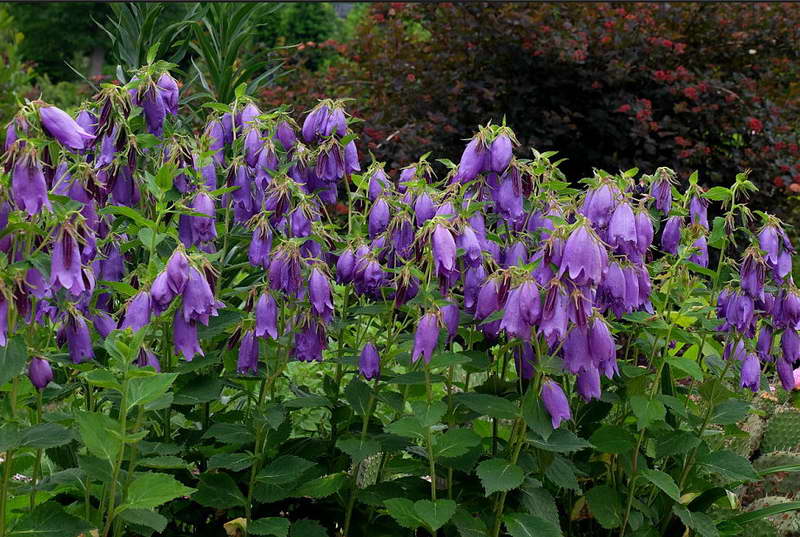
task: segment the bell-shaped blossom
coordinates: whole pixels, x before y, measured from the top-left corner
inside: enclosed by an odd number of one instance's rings
[[[157,372],[161,372],[161,368],[160,363],[156,355],[150,350],[144,347],[142,347],[139,352],[137,359],[135,361],[136,365],[140,367],[152,367]]]
[[[140,292],[129,302],[119,328],[123,330],[130,328],[135,332],[141,329],[149,323],[152,311],[150,294],[146,292]]]
[[[373,205],[368,216],[368,229],[369,237],[373,238],[387,230],[390,217],[390,211],[388,205],[384,198],[379,198]]]
[[[383,168],[377,168],[370,177],[368,185],[368,199],[373,202],[385,192],[389,187],[390,183],[390,179]]]
[[[495,138],[490,146],[489,157],[489,168],[496,173],[502,173],[510,164],[512,157],[512,142],[508,134],[502,133]]]
[[[300,262],[297,256],[286,250],[278,250],[273,253],[268,272],[270,287],[276,291],[282,291],[293,296],[297,296],[300,290],[301,284],[301,271]]]
[[[313,321],[306,322],[295,333],[294,342],[294,346],[291,353],[297,360],[306,362],[317,361],[322,361],[322,351],[327,347],[327,339],[325,329],[320,323]]]
[[[270,337],[275,341],[278,337],[278,329],[277,322],[278,314],[277,303],[270,293],[264,292],[260,297],[256,304],[255,313],[255,335],[258,337]]]
[[[177,294],[171,288],[168,281],[169,277],[166,271],[162,271],[154,280],[150,289],[150,296],[152,311],[153,315],[159,315],[168,309]]]
[[[585,225],[579,225],[570,235],[565,243],[562,261],[559,271],[560,276],[566,273],[576,285],[595,285],[599,284],[606,269],[608,257],[605,247],[600,242]]]
[[[113,330],[117,328],[117,323],[109,313],[105,311],[98,311],[90,316],[94,327],[100,336],[102,338],[106,338]]]
[[[417,196],[414,202],[414,210],[416,223],[419,228],[427,221],[431,219],[435,215],[436,209],[430,197],[426,191]]]
[[[616,347],[614,339],[607,324],[602,318],[598,316],[590,323],[588,331],[588,343],[593,362],[608,378],[612,378],[617,372],[616,353]]]
[[[431,237],[432,250],[435,272],[441,277],[447,278],[457,272],[456,261],[456,248],[455,241],[450,231],[441,225],[437,225]]]
[[[573,374],[575,374],[590,367],[596,367],[591,355],[589,344],[589,331],[586,326],[582,326],[576,325],[571,328],[564,341],[563,346],[563,351],[564,367]]]
[[[655,199],[655,208],[667,215],[670,211],[672,206],[672,184],[666,176],[661,176],[651,183],[650,195]]]
[[[65,323],[63,337],[67,344],[70,357],[73,363],[78,364],[93,358],[94,354],[89,329],[83,316],[79,315],[69,314]]]
[[[750,296],[755,299],[763,299],[764,295],[765,264],[759,255],[750,249],[746,254],[740,267],[740,277],[742,289]]]
[[[281,144],[286,151],[292,150],[297,142],[297,137],[295,131],[286,121],[278,122],[275,133],[275,137]]]
[[[35,388],[42,391],[53,379],[54,375],[51,367],[49,363],[46,359],[38,357],[33,357],[28,366],[28,377]]]
[[[771,326],[767,324],[763,324],[759,332],[756,347],[756,351],[760,359],[765,362],[771,362],[773,359],[772,353],[773,339],[773,330]]]
[[[240,343],[237,365],[237,372],[240,374],[255,374],[258,368],[259,350],[259,343],[255,335],[253,330],[249,330],[244,333]]]
[[[701,226],[708,230],[709,226],[707,213],[708,205],[708,201],[695,195],[691,198],[689,206],[690,218],[692,224]]]
[[[728,342],[725,346],[723,350],[723,359],[726,360],[732,359],[736,361],[743,361],[747,353],[743,340],[739,339],[736,343]]]
[[[419,321],[415,333],[412,354],[412,362],[417,362],[422,355],[426,363],[430,362],[433,353],[438,343],[439,335],[439,321],[436,314],[432,312],[427,312]]]
[[[39,107],[39,116],[43,130],[49,135],[54,138],[62,145],[70,149],[77,151],[89,148],[95,140],[95,136],[89,133],[82,127],[68,114],[59,108],[52,106]]]
[[[782,359],[778,359],[776,362],[776,369],[783,388],[788,391],[793,390],[796,385],[792,363]]]
[[[604,229],[609,225],[609,221],[616,205],[616,198],[619,193],[617,188],[607,183],[604,183],[599,186],[588,191],[585,196],[580,211],[582,215],[586,216],[596,229]]]
[[[203,134],[210,140],[209,150],[214,152],[212,157],[218,166],[224,166],[225,162],[225,155],[224,151],[225,147],[225,132],[221,121],[217,120],[213,120],[208,123]]]
[[[542,384],[541,396],[545,409],[551,417],[551,422],[554,429],[559,427],[560,423],[566,420],[570,420],[572,417],[567,398],[559,384],[551,380],[547,380]]]
[[[141,196],[138,187],[129,167],[122,165],[112,177],[112,188],[111,193],[114,204],[123,206],[132,207],[136,206],[140,202]]]
[[[462,155],[455,175],[452,181],[464,183],[471,181],[476,178],[478,174],[485,170],[487,157],[489,153],[481,138],[475,136],[466,146]]]
[[[204,356],[203,351],[199,344],[197,332],[197,323],[193,320],[187,320],[180,309],[176,309],[173,324],[173,343],[175,348],[176,354],[182,355],[185,360],[191,361],[196,354]]]
[[[330,108],[326,105],[320,105],[311,111],[305,119],[301,131],[303,139],[306,143],[312,143],[318,140],[319,133],[323,124],[327,124],[330,113]]]
[[[637,232],[636,219],[630,204],[626,202],[622,202],[617,205],[613,212],[608,224],[607,232],[608,242],[620,252],[629,255],[638,250],[637,246],[638,242]]]
[[[782,334],[781,341],[782,359],[792,364],[800,358],[800,337],[797,332],[797,331],[791,328],[787,328]]]
[[[336,263],[336,281],[341,284],[353,282],[353,278],[356,261],[356,257],[351,248],[346,248],[339,256]]]
[[[164,72],[158,79],[157,85],[160,91],[160,96],[166,112],[172,115],[177,115],[178,111],[179,97],[179,88],[178,84],[172,76],[168,72]]]
[[[707,268],[709,263],[707,240],[705,236],[701,236],[691,245],[695,250],[690,256],[688,260],[700,266]]]
[[[668,218],[664,226],[662,234],[661,243],[662,250],[668,253],[677,254],[680,241],[682,217],[678,216],[673,216]]]
[[[546,340],[551,347],[563,339],[567,331],[568,319],[568,297],[562,285],[555,281],[548,287],[542,307],[541,319],[539,327]]]
[[[760,384],[760,362],[754,353],[748,353],[742,363],[740,375],[740,386],[748,388],[753,392],[758,391]]]
[[[579,372],[576,377],[576,387],[579,394],[586,402],[596,399],[600,399],[602,391],[601,387],[600,372],[598,368],[591,366]]]
[[[197,321],[207,326],[210,316],[218,316],[217,309],[223,305],[214,298],[212,290],[206,278],[195,268],[190,266],[188,270],[188,276],[183,293],[182,314],[186,322],[193,321]]]
[[[312,311],[326,322],[330,322],[333,315],[333,306],[330,283],[327,277],[318,268],[314,268],[311,273],[309,284],[309,296],[311,303]]]
[[[507,173],[498,179],[497,187],[492,189],[492,196],[495,203],[495,209],[500,216],[508,222],[516,223],[521,222],[525,215],[523,204],[523,196],[517,171],[512,169],[512,173]]]
[[[11,193],[13,201],[18,208],[25,211],[31,216],[40,213],[44,207],[51,212],[52,207],[48,197],[48,190],[44,175],[40,164],[24,160],[15,162],[12,174],[11,185]]]
[[[774,308],[773,317],[775,323],[777,327],[800,329],[800,293],[794,288],[784,290],[778,300],[776,300],[776,307]]]
[[[536,360],[534,351],[532,345],[526,342],[522,342],[522,344],[514,347],[513,354],[516,369],[519,377],[524,380],[529,380],[533,378],[535,371],[535,364]]]
[[[249,127],[244,138],[244,158],[247,165],[254,168],[257,164],[260,153],[263,147],[263,143],[261,139],[261,134],[258,128],[254,127]]]
[[[380,356],[376,347],[372,342],[368,342],[363,348],[359,358],[359,372],[366,380],[371,380],[380,376]]]
[[[464,278],[463,290],[464,304],[465,311],[473,312],[475,311],[479,290],[486,278],[486,271],[481,263],[475,266],[467,268]]]
[[[236,115],[235,122],[238,129],[245,128],[255,122],[261,114],[261,111],[255,103],[249,101],[245,106],[240,113]]]
[[[77,241],[70,229],[64,226],[54,241],[51,259],[51,274],[50,285],[62,287],[69,290],[71,294],[77,296],[86,290],[82,272],[80,255]]]
[[[269,266],[272,243],[272,234],[267,224],[259,225],[254,230],[250,244],[248,248],[248,258],[250,263],[254,266],[263,268],[266,270]]]

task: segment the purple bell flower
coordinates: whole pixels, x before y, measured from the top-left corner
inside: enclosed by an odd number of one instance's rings
[[[616,345],[613,337],[606,322],[600,317],[595,317],[589,326],[588,335],[588,342],[593,364],[597,367],[603,370],[605,375],[609,378],[613,377],[617,370],[616,357]]]
[[[414,203],[415,220],[416,220],[417,227],[421,227],[424,223],[432,218],[436,212],[433,202],[427,192],[422,192],[416,199]]]
[[[211,288],[206,278],[199,272],[195,268],[190,266],[188,270],[188,278],[183,293],[182,314],[185,322],[194,321],[198,321],[207,326],[209,317],[218,315],[217,308],[221,307],[221,303],[214,298]]]
[[[518,172],[512,169],[510,173],[504,174],[499,180],[497,188],[492,189],[492,193],[497,213],[505,220],[512,223],[521,222],[524,216],[523,198],[520,186]]]
[[[499,174],[506,170],[510,163],[512,158],[512,142],[510,138],[507,134],[500,134],[493,141],[490,148],[490,169]]]
[[[448,335],[447,340],[448,343],[452,343],[457,335],[460,318],[460,312],[458,306],[452,302],[442,307],[441,306],[440,311],[442,315],[442,319]]]
[[[255,335],[258,337],[270,337],[274,340],[278,340],[278,332],[277,321],[278,313],[276,301],[269,292],[264,292],[260,297],[256,304],[255,315]]]
[[[62,287],[70,291],[72,295],[77,296],[86,290],[81,269],[81,260],[77,240],[69,229],[63,226],[54,243],[51,258],[51,274],[50,285]]]
[[[117,323],[109,313],[104,311],[99,311],[91,315],[91,319],[94,327],[102,339],[103,338],[107,338],[110,333],[117,327]]]
[[[344,146],[344,164],[346,172],[351,173],[357,172],[361,170],[358,154],[357,147],[354,140],[352,140]]]
[[[267,270],[269,266],[272,243],[272,234],[268,225],[258,225],[254,231],[251,242],[248,249],[248,258],[252,266],[261,267]]]
[[[793,364],[800,358],[800,337],[797,332],[797,331],[791,328],[787,328],[783,333],[781,340],[782,358],[783,360]]]
[[[173,292],[169,285],[168,281],[169,277],[165,270],[156,277],[151,286],[150,291],[150,296],[153,315],[159,315],[168,309],[177,293]]]
[[[593,360],[589,345],[589,332],[586,326],[576,325],[569,331],[563,344],[563,351],[564,367],[573,374],[576,374],[591,367],[596,367],[597,365]]]
[[[286,151],[292,150],[297,142],[297,137],[294,129],[285,121],[281,121],[276,128],[275,137],[281,144]]]
[[[795,386],[795,382],[793,364],[783,359],[778,359],[776,362],[776,369],[783,388],[787,391],[792,391]]]
[[[359,360],[359,370],[362,376],[367,380],[371,380],[380,376],[380,356],[374,344],[369,341],[363,348]]]
[[[191,361],[196,354],[204,356],[203,351],[199,344],[197,332],[197,325],[195,320],[187,321],[182,313],[180,309],[176,309],[173,324],[173,343],[175,348],[176,354],[182,355],[186,361]]]
[[[317,141],[318,133],[322,124],[327,122],[328,117],[330,114],[330,109],[325,105],[320,105],[312,110],[308,115],[305,120],[302,127],[301,132],[303,139],[306,143],[312,143]]]
[[[691,223],[695,225],[699,225],[707,229],[709,228],[708,218],[707,215],[708,201],[695,195],[691,198],[689,210]]]
[[[388,204],[383,198],[379,198],[373,205],[368,216],[368,233],[370,238],[374,238],[379,234],[385,232],[388,226],[390,216],[390,212]]]
[[[82,128],[70,115],[56,107],[49,106],[39,108],[39,116],[43,130],[49,135],[54,138],[62,145],[70,149],[77,151],[87,149],[92,145],[95,137]]]
[[[46,359],[38,357],[33,357],[30,362],[28,368],[28,377],[35,388],[41,391],[52,381],[54,376],[50,364]]]
[[[457,170],[457,172],[453,178],[453,182],[457,182],[466,183],[476,178],[478,174],[484,171],[488,154],[487,150],[483,143],[482,139],[478,137],[474,137],[467,145],[462,154]]]
[[[482,250],[479,238],[471,226],[465,224],[458,238],[458,246],[465,251],[465,256],[466,264],[471,267],[478,265],[482,262],[483,258]]]
[[[245,106],[240,114],[237,115],[236,119],[237,127],[240,128],[246,127],[255,122],[261,114],[261,110],[254,103],[250,102],[245,105]]]
[[[662,175],[651,184],[650,194],[655,200],[655,208],[667,215],[670,211],[672,206],[672,185],[667,176]]]
[[[589,367],[577,373],[576,382],[577,391],[584,401],[588,402],[595,399],[600,399],[602,391],[601,388],[600,372],[598,368],[594,367]]]
[[[11,184],[11,193],[13,201],[18,208],[24,210],[32,216],[41,212],[43,207],[52,212],[52,207],[48,198],[46,181],[40,163],[31,163],[28,159],[23,159],[14,163]]]
[[[170,289],[175,295],[183,293],[184,289],[189,277],[189,261],[184,252],[180,249],[176,249],[170,257],[166,266],[167,282]]]
[[[370,177],[368,185],[368,198],[372,203],[380,196],[383,194],[390,184],[390,179],[383,168],[378,168]]]
[[[333,306],[330,283],[328,279],[317,267],[312,270],[309,282],[309,296],[312,307],[312,311],[326,322],[330,322],[333,315]]]
[[[580,211],[581,214],[587,217],[596,229],[605,229],[609,224],[612,212],[616,205],[616,198],[619,193],[618,189],[614,186],[607,183],[604,183],[596,188],[587,191],[582,205]]]
[[[430,362],[432,354],[437,346],[439,337],[439,321],[436,314],[432,312],[427,312],[420,320],[415,331],[414,342],[412,353],[412,362],[417,362],[422,355],[426,363]]]
[[[204,135],[208,137],[210,141],[209,150],[215,152],[212,158],[218,166],[224,166],[225,160],[224,147],[225,149],[225,133],[222,123],[218,120],[214,120],[209,122],[205,129]]]
[[[740,386],[748,388],[753,392],[758,391],[760,383],[760,362],[754,353],[748,353],[742,364],[740,375]]]
[[[135,362],[137,366],[142,367],[151,367],[157,372],[161,372],[161,368],[160,363],[158,359],[154,353],[150,350],[144,347],[140,349],[139,354]]]
[[[255,335],[253,330],[247,330],[244,334],[241,340],[239,350],[237,365],[237,372],[240,374],[255,374],[258,368],[259,350],[259,343]]]
[[[737,361],[743,361],[746,355],[746,351],[743,340],[738,340],[735,344],[728,342],[723,350],[723,359],[726,360],[733,359]]]
[[[664,227],[662,234],[661,242],[662,250],[668,253],[677,254],[680,241],[681,231],[680,232],[683,218],[679,216],[673,216],[668,218]]]
[[[558,428],[562,421],[571,419],[571,413],[567,399],[561,387],[555,382],[551,380],[546,380],[542,386],[541,397],[546,410],[551,417],[551,422],[554,429]]]
[[[180,90],[176,81],[168,72],[164,72],[158,79],[157,85],[160,90],[160,96],[166,112],[172,115],[177,115],[178,111],[179,97]]]
[[[258,162],[259,157],[263,147],[263,143],[261,139],[261,133],[257,127],[249,127],[245,135],[244,142],[244,159],[248,166],[255,168]]]
[[[759,357],[762,361],[769,362],[773,360],[772,352],[773,338],[773,331],[771,326],[767,324],[763,324],[760,329],[756,346],[756,351]]]
[[[437,225],[431,237],[433,261],[436,273],[441,277],[448,278],[454,274],[458,273],[456,266],[456,248],[455,241],[450,231],[441,225]]]
[[[558,275],[568,274],[569,278],[577,285],[595,285],[599,284],[606,269],[608,259],[606,249],[585,225],[581,225],[572,232],[566,242],[564,248],[563,256]]]
[[[523,341],[522,344],[514,347],[513,354],[516,370],[519,377],[524,380],[529,380],[533,378],[535,371],[534,365],[535,366],[536,359],[532,344]]]
[[[85,110],[80,110],[76,116],[75,120],[78,125],[85,131],[91,135],[96,135],[96,132],[98,124],[98,119],[95,114],[89,111]]]
[[[140,292],[128,303],[126,311],[119,328],[123,330],[130,328],[135,332],[141,329],[149,323],[151,314],[151,302],[150,295],[146,292]]]
[[[616,206],[609,221],[607,232],[608,242],[620,252],[629,255],[637,250],[638,239],[637,234],[636,219],[630,204],[623,202]]]
[[[705,236],[700,236],[691,246],[697,250],[689,257],[689,261],[701,266],[707,268],[709,262],[707,241]]]
[[[340,255],[336,263],[336,282],[342,284],[349,283],[353,281],[354,270],[356,262],[355,254],[353,253],[352,249],[347,248]]]
[[[68,347],[70,357],[73,363],[78,364],[93,358],[94,356],[91,338],[87,324],[83,316],[79,315],[68,314],[67,320],[64,326],[64,331],[63,335]]]
[[[540,329],[544,335],[546,340],[551,347],[563,339],[567,331],[568,319],[568,298],[562,286],[559,282],[553,281],[547,290],[545,300],[542,306]]]
[[[482,264],[475,265],[477,266],[467,268],[464,278],[463,293],[465,310],[474,313],[480,287],[486,279],[486,271]]]
[[[793,288],[784,291],[777,302],[773,316],[776,326],[787,328],[800,329],[800,294]]]
[[[162,95],[162,93],[156,85],[153,85],[144,89],[139,88],[134,104],[142,107],[148,132],[157,137],[163,136],[163,124],[166,117],[167,110]]]
[[[765,264],[759,255],[751,250],[748,250],[742,262],[740,269],[740,276],[742,289],[749,295],[755,299],[764,299]]]
[[[327,338],[324,327],[314,321],[308,321],[295,333],[294,346],[291,352],[294,357],[299,361],[309,362],[314,361],[322,361],[322,351],[327,347]]]
[[[277,250],[273,255],[268,272],[270,285],[273,290],[282,291],[290,295],[297,296],[300,290],[301,283],[300,264],[297,255],[285,250]]]

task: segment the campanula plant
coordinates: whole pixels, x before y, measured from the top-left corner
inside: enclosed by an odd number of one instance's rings
[[[798,507],[792,502],[740,514],[736,487],[788,466],[760,471],[714,436],[738,437],[756,392],[795,388],[794,371],[800,356],[800,295],[792,279],[793,246],[781,221],[746,205],[754,186],[743,172],[726,188],[703,189],[696,173],[683,182],[667,167],[642,174],[636,169],[568,182],[550,153],[520,147],[511,126],[488,123],[466,142],[459,162],[423,157],[398,171],[365,159],[344,100],[324,99],[303,118],[261,109],[239,86],[231,102],[205,104],[203,128],[189,131],[171,64],[155,61],[133,73],[127,85],[106,85],[74,118],[42,101],[27,101],[7,127],[0,190],[0,384],[2,388],[0,535],[212,535],[226,531],[252,535],[641,536],[738,535],[759,518]]]

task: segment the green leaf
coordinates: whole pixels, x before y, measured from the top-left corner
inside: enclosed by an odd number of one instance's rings
[[[17,335],[10,339],[5,347],[0,347],[0,385],[4,384],[23,372],[23,370],[27,362],[27,349],[21,336]]]
[[[164,469],[184,469],[188,468],[189,464],[188,462],[181,458],[173,455],[164,455],[162,456],[147,457],[139,460],[138,465],[139,466],[147,468]]]
[[[559,455],[556,455],[548,466],[545,471],[545,476],[551,481],[558,486],[564,488],[579,491],[580,487],[577,481],[574,465],[570,461]]]
[[[540,439],[533,433],[528,435],[529,442],[540,449],[547,451],[563,453],[568,453],[578,451],[587,448],[593,447],[591,443],[576,436],[575,434],[568,430],[559,428],[552,433],[547,440]]]
[[[414,510],[418,516],[424,523],[427,528],[434,532],[443,526],[452,518],[455,513],[457,505],[454,501],[446,499],[440,499],[435,501],[427,500],[419,500],[414,503]]]
[[[538,517],[550,522],[556,526],[559,526],[559,513],[553,496],[546,488],[542,487],[540,482],[529,478],[520,489],[522,494],[521,497],[521,506],[530,514]]]
[[[347,439],[339,439],[336,443],[336,447],[350,456],[355,464],[381,451],[381,446],[379,442],[369,439],[364,439],[363,443],[359,438],[351,438]]]
[[[622,524],[622,503],[616,490],[610,486],[606,485],[601,485],[593,488],[588,491],[585,496],[590,510],[592,514],[601,526],[606,529],[610,529],[618,527]]]
[[[553,431],[552,422],[550,417],[543,405],[541,398],[532,390],[528,390],[525,395],[522,406],[522,413],[526,423],[530,429],[539,435],[542,439],[547,440]]]
[[[503,521],[509,534],[513,537],[561,537],[562,535],[560,528],[552,522],[533,515],[521,513],[511,513],[503,516]]]
[[[730,398],[715,406],[709,423],[725,425],[730,424],[734,424],[739,422],[746,418],[750,405],[746,402],[742,400],[734,398]]]
[[[472,516],[463,508],[458,508],[452,520],[459,533],[460,537],[488,537],[488,530],[485,524],[481,518]]]
[[[212,425],[203,436],[205,438],[214,438],[218,441],[225,444],[246,444],[254,441],[254,435],[245,425],[219,422]]]
[[[190,405],[192,406],[207,402],[216,401],[219,397],[223,387],[220,379],[215,376],[206,375],[204,376],[194,377],[191,382],[181,387],[175,394],[173,402],[176,405]]]
[[[477,467],[476,472],[485,490],[486,496],[498,491],[508,491],[517,487],[522,483],[524,476],[523,470],[515,464],[503,459],[496,458],[483,461]]]
[[[727,200],[731,198],[732,194],[731,190],[729,188],[718,186],[716,186],[711,188],[703,194],[704,198],[715,201],[723,201]]]
[[[430,404],[422,401],[414,401],[411,404],[414,417],[416,418],[422,427],[427,428],[432,426],[440,422],[447,411],[447,405],[441,401],[435,401]]]
[[[591,443],[601,452],[617,454],[624,453],[634,448],[636,443],[635,437],[625,428],[612,425],[604,425],[595,431],[590,438]]]
[[[672,477],[668,474],[662,471],[650,469],[640,471],[640,475],[645,479],[660,489],[672,499],[676,501],[680,501],[680,490]]]
[[[658,438],[656,442],[656,457],[659,458],[687,453],[699,444],[701,440],[693,433],[686,431],[672,431]]]
[[[417,418],[411,416],[407,416],[385,426],[384,430],[389,433],[411,438],[421,439],[425,437],[427,431],[422,426]]]
[[[728,520],[727,522],[733,522],[741,525],[778,514],[791,511],[800,510],[800,501],[789,501],[789,502],[773,505],[760,509],[740,514]]]
[[[117,379],[109,370],[98,368],[81,374],[85,379],[86,381],[95,386],[114,390],[118,392],[122,392],[122,387]]]
[[[631,407],[637,419],[637,423],[639,430],[645,429],[651,424],[657,421],[661,421],[665,418],[666,412],[664,405],[659,400],[653,399],[652,400],[644,396],[639,395],[635,395],[630,398]]]
[[[160,514],[154,511],[146,509],[128,509],[119,514],[119,518],[129,523],[140,525],[154,530],[155,532],[160,533],[164,531],[168,523],[167,518]]]
[[[361,416],[366,415],[369,411],[371,392],[369,385],[362,381],[358,377],[354,377],[345,389],[345,398],[354,412]]]
[[[328,534],[324,527],[316,521],[307,519],[303,519],[292,523],[290,537],[327,537]]]
[[[262,518],[251,521],[248,530],[249,534],[269,536],[280,537],[287,537],[289,532],[290,522],[288,519],[280,517],[270,517],[266,518]]]
[[[83,519],[65,512],[61,506],[54,502],[46,502],[37,506],[20,520],[9,533],[7,537],[75,537],[84,533],[88,533],[94,526]]]
[[[110,462],[115,461],[123,443],[117,434],[121,426],[116,421],[106,415],[92,412],[79,412],[77,418],[81,439],[91,454]]]
[[[704,377],[702,370],[697,361],[683,356],[669,356],[666,360],[671,367],[680,371],[698,381],[702,381]]]
[[[110,214],[124,216],[132,220],[139,225],[145,227],[155,228],[155,222],[148,219],[143,216],[136,210],[126,206],[109,205],[99,210],[98,213],[103,215]]]
[[[212,456],[208,459],[208,465],[207,469],[211,470],[219,468],[227,469],[236,472],[243,470],[251,466],[253,462],[253,455],[246,453],[220,453]]]
[[[457,402],[482,415],[498,418],[507,419],[515,419],[518,415],[518,409],[511,401],[494,395],[477,393],[463,393],[456,396]]]
[[[200,480],[197,492],[192,496],[193,501],[201,505],[218,509],[222,509],[236,507],[244,507],[246,503],[246,499],[236,483],[228,474],[222,473],[205,473],[200,476]]]
[[[311,394],[305,396],[285,401],[283,405],[287,408],[313,408],[326,407],[330,404],[330,400],[320,395]]]
[[[404,498],[394,498],[383,501],[388,513],[399,525],[412,530],[424,525],[424,521],[419,516],[414,508],[414,504],[411,500]]]
[[[279,485],[289,483],[299,478],[304,472],[313,467],[316,463],[303,458],[291,455],[285,455],[277,458],[258,473],[257,480],[268,484]]]
[[[465,454],[472,448],[481,444],[481,439],[475,432],[470,429],[462,429],[452,428],[442,435],[436,437],[434,444],[434,457],[458,457]]]
[[[124,503],[116,509],[121,512],[126,509],[150,509],[182,496],[187,496],[193,493],[195,489],[187,487],[168,474],[148,472],[138,474],[130,484]]]
[[[753,468],[749,460],[731,451],[724,450],[707,453],[705,456],[698,458],[698,463],[706,467],[711,471],[735,481],[748,481],[758,479],[758,475]]]
[[[300,497],[322,498],[330,495],[338,491],[347,480],[347,474],[341,472],[320,477],[303,483],[294,491],[292,495]]]
[[[63,445],[68,443],[74,438],[71,430],[61,425],[53,423],[44,423],[32,427],[21,432],[22,434],[20,446],[25,447],[45,449]]]
[[[693,530],[702,537],[719,537],[719,533],[711,517],[701,512],[694,512],[690,511],[685,507],[678,504],[674,504],[672,510],[688,528]]]
[[[128,402],[127,409],[129,411],[138,405],[144,405],[157,399],[163,395],[170,387],[177,377],[177,373],[160,373],[149,376],[130,379],[128,385]]]

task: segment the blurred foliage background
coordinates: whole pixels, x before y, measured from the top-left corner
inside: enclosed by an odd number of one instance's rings
[[[209,4],[137,4],[143,15],[137,20],[122,4],[82,3],[11,4],[0,7],[0,36],[2,49],[0,115],[6,121],[18,99],[39,97],[73,112],[91,92],[89,84],[123,77],[156,41],[162,41],[157,56],[178,63],[189,107],[211,99],[227,99],[239,79],[250,80],[249,92],[267,107],[287,105],[302,113],[324,97],[354,98],[349,111],[364,121],[355,126],[366,145],[360,149],[396,169],[427,153],[456,160],[477,124],[508,121],[524,146],[557,151],[568,160],[561,166],[573,180],[592,175],[592,165],[611,172],[636,166],[648,171],[665,164],[685,177],[696,168],[704,185],[729,184],[738,171],[749,169],[762,191],[754,203],[785,216],[795,213],[795,193],[800,192],[800,164],[797,131],[800,107],[800,5],[788,3],[545,3],[311,3],[276,4],[252,10],[241,4],[226,4],[215,13]],[[126,37],[111,41],[116,24],[130,29]],[[239,23],[226,34],[215,20],[235,20]],[[143,22],[147,11],[158,12],[153,26]],[[219,48],[206,45],[221,37]]]

